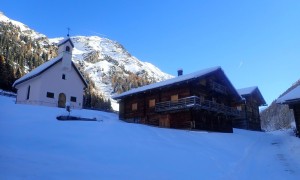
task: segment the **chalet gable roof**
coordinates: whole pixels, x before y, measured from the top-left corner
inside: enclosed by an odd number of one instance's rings
[[[237,89],[238,93],[243,97],[251,95],[255,95],[258,99],[257,100],[259,101],[260,105],[266,105],[266,102],[263,97],[260,91],[257,86],[252,86],[254,87],[249,87],[245,88]]]
[[[238,89],[237,90],[240,95],[249,95],[253,93],[258,87],[256,86],[252,86],[254,87],[250,87]]]
[[[233,92],[234,97],[235,97],[239,100],[241,100],[241,97],[236,90],[232,84],[229,80],[220,66],[216,66],[218,67],[214,67],[205,69],[189,74],[179,76],[163,81],[147,85],[124,92],[118,95],[113,96],[112,98],[115,99],[121,99],[125,97],[130,95],[139,93],[154,89],[160,88],[175,84],[186,81],[192,80],[198,78],[203,77],[212,73],[221,72],[227,82],[228,85],[230,90]]]
[[[42,64],[25,75],[20,78],[14,82],[13,87],[16,87],[17,85],[29,80],[40,75],[47,70],[52,67],[63,59],[63,55],[60,55]],[[82,81],[86,87],[88,86],[86,81],[84,79],[79,71],[73,62],[72,61],[72,65]]]
[[[66,38],[62,40],[59,42],[58,43],[58,47],[64,44],[69,41],[73,49],[74,47],[74,45],[71,39],[70,38],[69,36],[68,38]]]
[[[298,86],[286,94],[277,99],[276,103],[283,104],[289,104],[296,103],[300,103],[300,85],[298,85]]]

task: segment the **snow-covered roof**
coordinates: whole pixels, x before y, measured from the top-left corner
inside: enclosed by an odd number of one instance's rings
[[[74,48],[74,45],[70,37],[63,39],[59,42],[58,41],[58,46],[60,46],[64,44],[69,41],[73,48]]]
[[[300,85],[298,85],[298,86],[286,94],[281,97],[277,99],[276,103],[284,104],[288,104],[296,102],[300,102]]]
[[[62,54],[58,56],[57,57],[50,60],[42,64],[25,75],[20,78],[14,82],[13,87],[16,87],[17,85],[22,83],[37,76],[41,74],[54,65],[60,61],[62,61],[63,54],[62,56]],[[86,82],[82,76],[81,74],[76,67],[72,61],[72,64],[74,67],[76,71],[79,75],[81,79],[87,88],[87,84]]]
[[[62,60],[62,55],[61,55],[57,56],[57,57],[50,60],[42,64],[25,75],[20,78],[14,82],[13,87],[15,87],[17,85],[30,79],[37,76],[46,70],[50,67],[57,63],[61,60]]]
[[[262,95],[257,86],[254,86],[250,87],[238,89],[237,90],[240,95],[243,96],[252,95],[250,94],[256,93],[256,97],[259,98],[258,100],[261,106],[262,105],[266,105],[266,103]]]
[[[157,88],[160,88],[169,85],[182,82],[184,81],[193,79],[201,77],[217,71],[222,71],[227,79],[233,91],[235,91],[237,97],[241,98],[238,93],[229,80],[225,74],[220,66],[218,66],[216,67],[209,68],[202,70],[189,74],[178,76],[174,78],[159,82],[148,85],[133,89],[130,90],[122,93],[118,95],[113,96],[112,98],[115,99],[121,99],[121,98],[129,95],[146,91]]]
[[[254,87],[250,87],[238,89],[237,90],[240,95],[248,95],[253,93],[258,87],[256,86],[252,86]]]

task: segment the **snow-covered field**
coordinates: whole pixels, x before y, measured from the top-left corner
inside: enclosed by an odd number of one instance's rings
[[[56,121],[56,115],[66,114],[64,109],[15,104],[13,98],[0,96],[0,179],[267,179],[300,179],[300,139],[292,136],[290,131],[280,131],[269,133],[255,132],[235,129],[233,134],[167,129],[159,128],[136,124],[131,124],[119,121],[117,114],[86,110],[74,110],[71,114],[86,117],[96,117],[99,121],[92,122],[72,121]]]

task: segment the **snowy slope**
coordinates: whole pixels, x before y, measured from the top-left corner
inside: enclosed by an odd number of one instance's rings
[[[72,121],[57,121],[55,117],[64,113],[65,109],[15,104],[13,98],[0,96],[0,136],[0,179],[226,179],[252,179],[300,179],[300,139],[290,135],[289,131],[279,131],[271,133],[256,132],[236,129],[230,134],[168,129],[152,127],[143,125],[126,123],[118,120],[117,114],[86,110],[75,110],[70,113],[74,115],[79,115],[83,117],[96,117],[99,121],[94,122]]]

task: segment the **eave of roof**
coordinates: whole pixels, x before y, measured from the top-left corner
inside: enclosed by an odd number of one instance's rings
[[[258,87],[257,86],[254,86],[245,88],[237,89],[238,93],[243,97],[251,95],[256,93],[259,99],[258,100],[260,101],[260,105],[263,106],[267,105],[267,104],[260,91]]]
[[[46,62],[34,69],[30,72],[20,78],[14,82],[13,86],[12,87],[16,88],[17,85],[25,82],[33,78],[38,76],[59,62],[62,61],[62,55],[59,56]],[[82,81],[86,87],[88,86],[87,82],[86,82],[81,74],[75,65],[73,61],[72,60],[72,65]]]
[[[258,87],[256,86],[252,86],[254,87],[250,87],[238,89],[237,90],[240,95],[249,95],[253,93]]]
[[[84,83],[86,89],[88,87],[88,83],[87,83],[82,75],[75,65],[73,61],[72,60],[72,65],[79,76],[83,83]]]
[[[116,100],[119,99],[121,99],[127,96],[148,91],[159,88],[164,88],[164,87],[176,84],[181,83],[185,81],[188,81],[205,76],[218,71],[222,72],[228,82],[231,87],[231,89],[234,93],[234,95],[237,99],[241,100],[242,99],[241,97],[236,90],[220,66],[216,66],[218,67],[214,67],[202,70],[189,74],[183,75],[170,79],[152,84],[129,90],[118,95],[113,96],[112,98]]]
[[[58,62],[62,60],[62,55],[58,56],[57,57],[50,60],[42,64],[28,73],[17,80],[16,80],[12,86],[12,87],[16,87],[17,85],[29,80],[40,75],[41,74],[51,67],[58,63]]]
[[[281,104],[289,104],[300,103],[300,85],[298,85],[298,86],[286,94],[281,97],[277,99],[276,103]]]
[[[62,40],[59,42],[58,43],[58,47],[64,44],[69,41],[72,47],[74,48],[74,45],[71,39],[70,38],[69,36],[68,38],[66,38]]]

